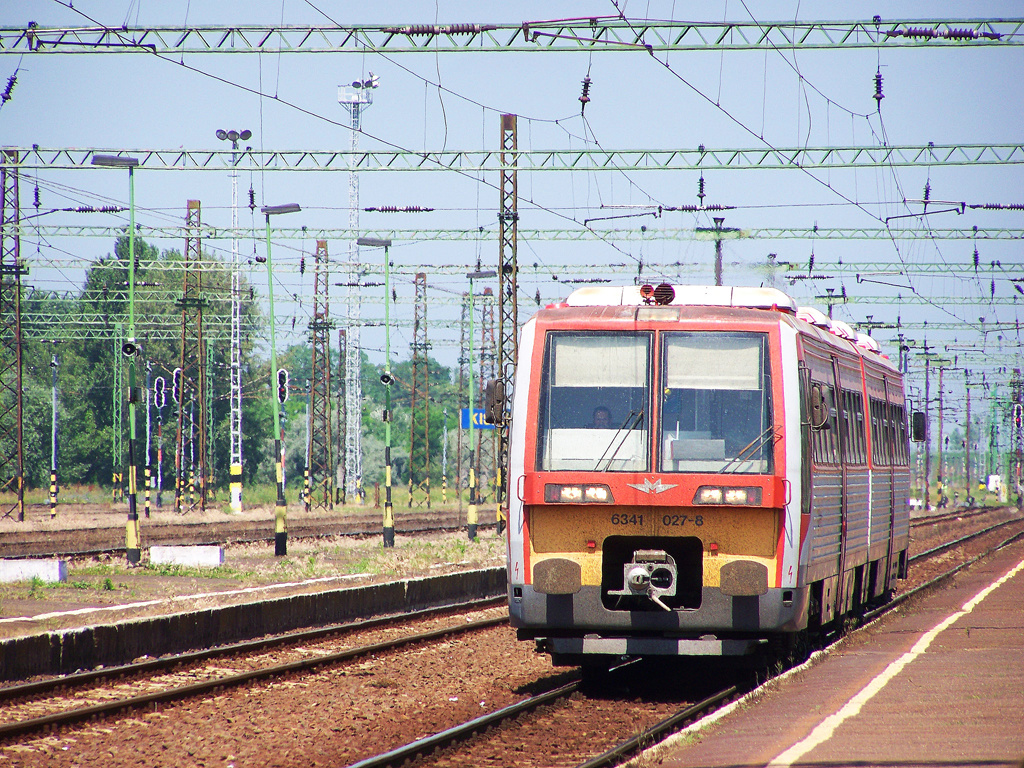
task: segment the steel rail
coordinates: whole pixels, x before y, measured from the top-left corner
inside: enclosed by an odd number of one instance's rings
[[[1020,524],[1022,520],[1010,520],[995,524],[975,532],[959,539],[937,546],[908,558],[908,563],[912,563],[931,556],[948,550],[963,543],[965,543],[986,534],[1000,529],[1013,524]]]
[[[0,741],[50,728],[69,725],[126,710],[181,700],[201,694],[295,673],[307,672],[354,658],[463,633],[492,627],[507,622],[507,617],[485,619],[407,636],[321,656],[239,673],[219,678],[31,719],[0,725]],[[69,681],[87,683],[104,677],[152,672],[187,663],[234,652],[244,653],[322,638],[329,635],[373,626],[377,623],[392,623],[420,615],[404,614],[352,625],[339,625],[269,638],[105,670],[99,670],[74,676],[13,687],[0,691],[5,699],[51,691],[68,685]],[[430,611],[435,613],[459,607],[445,606]],[[492,603],[500,599],[485,601]]]
[[[475,733],[557,700],[567,697],[579,689],[581,681],[574,681],[548,692],[536,695],[433,735],[418,740],[384,753],[350,764],[347,768],[378,768],[401,763],[463,739]]]
[[[601,768],[617,765],[625,759],[658,742],[677,730],[682,723],[702,716],[715,709],[723,701],[741,692],[739,686],[731,686],[663,720],[639,734],[627,740],[607,751],[581,764],[578,768]]]

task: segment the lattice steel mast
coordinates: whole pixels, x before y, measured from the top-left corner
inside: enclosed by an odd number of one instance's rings
[[[313,316],[309,324],[312,350],[312,374],[309,405],[310,409],[309,470],[310,495],[306,502],[313,508],[333,511],[334,503],[333,483],[334,477],[331,407],[331,383],[329,333],[334,324],[329,320],[329,266],[327,241],[318,239],[316,243]]]
[[[21,267],[19,224],[20,215],[18,154],[4,149],[2,156],[2,201],[0,241],[0,491],[16,493],[16,497],[12,506],[6,508],[2,517],[10,517],[16,512],[18,521],[24,521],[23,422],[22,380],[21,275],[26,271]]]
[[[190,481],[188,509],[183,509],[184,471],[184,447],[189,446],[190,463],[198,472],[198,504],[201,511],[205,511],[207,466],[206,389],[206,353],[203,335],[203,309],[205,302],[202,291],[202,273],[198,263],[201,259],[200,214],[200,200],[188,200],[186,224],[188,232],[183,273],[183,293],[178,303],[182,311],[180,367],[181,400],[179,404],[177,444],[179,452],[176,462],[179,490],[175,499],[175,512],[191,511],[197,502]],[[193,405],[186,417],[185,401],[190,398]],[[199,425],[194,424],[196,409],[199,414]],[[198,453],[194,443],[198,434]]]
[[[410,417],[409,492],[409,508],[415,503],[431,507],[430,492],[430,448],[429,431],[430,427],[429,366],[427,331],[427,318],[426,273],[420,272],[415,275],[415,299],[412,350],[412,371]]]
[[[481,302],[481,343],[479,357],[479,385],[475,398],[482,402],[487,382],[497,378],[498,372],[497,361],[496,326],[494,314],[494,305],[492,289],[488,287],[482,292],[485,300]],[[493,500],[497,502],[498,485],[500,474],[498,428],[488,433],[482,430],[478,436],[477,457],[476,463],[478,496],[481,490],[490,485],[495,492]],[[470,407],[482,407],[471,404]]]
[[[361,293],[358,285],[360,277],[359,262],[359,248],[356,237],[349,241],[347,272],[347,338],[345,364],[345,476],[347,495],[355,496],[362,478],[362,452],[361,437],[362,410],[360,321],[361,307]],[[361,112],[373,102],[373,91],[378,85],[378,80],[371,72],[369,79],[364,81],[354,81],[351,86],[339,87],[338,101],[350,113],[351,137],[351,153],[357,152],[359,135],[361,131]],[[356,233],[359,228],[359,182],[358,173],[353,167],[349,172],[349,228]]]
[[[502,171],[500,189],[499,234],[499,325],[496,374],[500,381],[500,390],[506,396],[501,423],[495,426],[498,431],[498,455],[496,463],[496,526],[499,534],[503,532],[506,520],[503,506],[507,468],[509,431],[511,422],[511,396],[518,355],[518,288],[517,243],[518,221],[517,198],[517,117],[511,113],[501,116]]]

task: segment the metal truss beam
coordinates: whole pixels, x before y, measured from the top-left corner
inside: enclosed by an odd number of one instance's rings
[[[890,229],[882,227],[826,227],[816,228],[796,227],[774,228],[740,228],[737,237],[744,239],[775,240],[781,239],[834,240],[994,240],[1001,241],[1024,240],[1024,228],[936,228]],[[591,241],[628,242],[713,240],[713,234],[699,228],[656,228],[648,225],[645,229],[606,229],[582,226],[574,229],[518,229],[518,238],[527,241]],[[412,242],[495,242],[499,237],[499,228],[447,229],[332,229],[315,230],[316,237],[328,240],[352,240],[363,237]],[[23,237],[92,237],[115,239],[124,233],[123,227],[88,225],[23,225],[5,228],[4,232]],[[232,229],[203,226],[203,240],[224,240],[254,238],[253,229]],[[175,226],[153,227],[139,224],[136,235],[149,239],[184,237],[182,228]],[[308,240],[314,230],[298,228],[278,228],[271,231],[275,240]],[[169,262],[146,263],[146,270],[181,270],[181,263]],[[204,262],[204,268],[226,270],[228,265],[213,258]],[[80,265],[80,260],[45,259],[45,264]],[[281,268],[298,267],[285,261]]]
[[[41,27],[33,22],[24,28],[0,27],[0,53],[23,54],[141,53],[165,55],[227,53],[365,53],[375,51],[395,53],[481,52],[666,51],[797,49],[999,47],[1021,45],[1024,40],[1024,19],[947,19],[864,21],[697,22],[626,19],[614,15],[561,20],[512,23],[474,23],[332,26],[304,26],[70,27]]]
[[[233,152],[229,150],[144,149],[126,150],[53,148],[10,148],[22,168],[29,170],[50,168],[70,170],[91,166],[94,154],[124,154],[138,158],[141,169],[171,171],[219,171],[228,170],[313,172],[454,171],[464,173],[501,172],[503,160],[516,163],[518,171],[616,171],[722,169],[841,169],[845,168],[966,166],[1024,164],[1024,143],[1010,144],[952,144],[872,146],[631,149],[563,149],[502,151],[482,150],[452,150],[419,152],[399,150],[375,151],[292,150]]]

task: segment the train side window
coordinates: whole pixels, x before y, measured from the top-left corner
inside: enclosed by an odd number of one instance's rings
[[[864,417],[863,397],[860,392],[851,392],[852,412],[852,423],[856,444],[856,449],[857,463],[862,464],[866,464],[867,455],[866,452],[866,443]]]

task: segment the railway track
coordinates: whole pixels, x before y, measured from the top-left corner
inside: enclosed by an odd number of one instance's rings
[[[123,530],[111,528],[71,529],[58,534],[74,540],[73,544],[54,543],[55,533],[49,530],[8,532],[1,537],[5,557],[91,557],[122,554],[125,550]],[[141,530],[143,547],[166,545],[248,544],[274,541],[273,520],[263,521],[233,521],[213,523],[144,523]],[[295,540],[339,536],[357,538],[380,536],[380,516],[361,515],[321,519],[316,521],[296,520],[289,522],[289,537]],[[459,530],[465,523],[456,510],[430,513],[410,513],[396,516],[396,533],[407,535],[421,533]],[[492,527],[494,523],[480,523],[480,529]]]
[[[610,690],[593,691],[598,697],[580,697],[578,701],[573,700],[580,691],[580,682],[574,682],[453,728],[353,764],[350,768],[378,768],[401,765],[407,760],[417,760],[416,767],[485,764],[516,743],[528,743],[541,754],[530,754],[530,764],[584,768],[602,768],[616,765],[670,736],[684,726],[709,714],[729,701],[744,694],[760,682],[753,674],[741,672],[734,681],[718,690],[705,692],[700,701],[689,703],[682,709],[666,715],[657,701],[629,698],[627,723],[623,724],[624,705],[620,697],[604,698],[615,685],[614,677],[609,678]],[[917,594],[944,581],[960,570],[1024,535],[1024,530],[1018,530],[1009,537],[962,563],[933,577],[865,616],[865,621],[879,617]],[[588,731],[588,745],[595,746],[603,741],[614,743],[597,756],[573,757],[580,749],[561,737],[544,752],[544,734],[566,734],[566,728]],[[918,562],[1010,526],[1021,529],[1020,520],[995,524],[919,554],[910,559]],[[514,725],[515,735],[502,734],[500,726],[527,713],[542,712],[545,707],[550,710],[536,718],[550,718],[551,724],[524,723]],[[634,734],[621,742],[610,734],[595,732],[595,723],[612,724]],[[612,676],[627,673],[629,664],[612,671]],[[559,717],[554,707],[573,710]],[[656,673],[665,679],[663,666]],[[463,749],[459,743],[470,738]]]
[[[255,682],[310,671],[363,656],[479,630],[508,622],[505,614],[410,632],[404,630],[413,624],[438,624],[454,611],[469,612],[503,608],[504,599],[498,598],[304,631],[126,665],[0,688],[0,742],[124,711],[163,704]],[[389,628],[397,636],[367,644],[352,645],[352,637]]]
[[[486,619],[442,619],[436,614],[417,617],[435,624],[410,632],[406,616],[388,630],[397,637],[357,645],[357,633],[385,627],[381,620],[300,633],[126,667],[0,689],[0,739],[9,744],[48,732],[50,736],[75,723],[164,707],[167,702],[196,701],[259,681],[290,677],[293,681],[318,670],[412,645],[449,642],[455,633],[479,632],[507,621],[502,606]],[[681,711],[674,697],[661,693],[637,698],[635,669],[615,671],[606,690],[580,689],[581,682],[562,673],[537,682],[530,696],[431,734],[387,749],[354,765],[364,766],[398,764],[421,755],[425,765],[459,765],[481,763],[525,743],[547,744],[551,751],[549,765],[614,765],[625,757],[668,736],[686,722],[698,718],[753,686],[752,679],[737,679],[720,690],[701,690]],[[994,525],[914,557],[916,562],[997,531],[1020,520]],[[554,735],[570,733],[580,743],[570,747]],[[937,575],[928,585],[949,577],[956,569]],[[695,678],[687,680],[687,691],[696,691]],[[1017,533],[1001,540],[996,548],[1023,534]],[[621,733],[633,734],[622,742]]]

